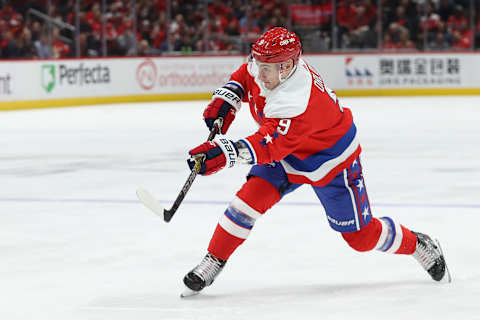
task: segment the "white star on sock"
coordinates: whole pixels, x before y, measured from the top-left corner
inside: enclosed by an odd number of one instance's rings
[[[363,181],[364,180],[359,180],[358,185],[357,183],[357,187],[359,190],[361,192],[364,186]]]
[[[368,216],[369,214],[369,213],[367,209],[368,208],[364,208],[363,212],[362,213],[362,214],[365,220]]]

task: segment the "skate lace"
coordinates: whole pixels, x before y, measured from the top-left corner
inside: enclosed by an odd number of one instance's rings
[[[413,255],[416,260],[421,264],[424,269],[428,271],[435,263],[439,255],[436,251],[434,245],[431,240],[423,239],[418,242],[417,247]]]
[[[219,272],[220,272],[223,267],[223,264],[215,257],[209,254],[204,257],[204,258],[199,265],[195,268],[194,273],[201,277],[206,283],[211,283]]]

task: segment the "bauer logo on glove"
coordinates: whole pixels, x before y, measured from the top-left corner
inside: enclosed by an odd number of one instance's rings
[[[205,157],[201,165],[200,171],[198,173],[202,175],[210,175],[220,170],[228,165],[229,168],[233,167],[237,161],[238,151],[233,141],[223,138],[210,142],[206,142],[189,151],[190,157],[187,162],[192,171],[196,163],[195,156],[203,154]]]
[[[227,131],[234,119],[237,111],[241,109],[241,102],[244,95],[243,89],[241,85],[234,81],[230,81],[224,86],[215,90],[211,101],[204,111],[203,116],[207,127],[211,130],[216,119],[221,118],[223,119],[223,124],[220,129],[220,134],[226,134]]]

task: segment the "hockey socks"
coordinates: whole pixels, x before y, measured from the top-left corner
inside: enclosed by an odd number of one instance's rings
[[[213,235],[208,248],[208,252],[223,260],[227,260],[237,247],[245,241],[254,225],[255,221],[277,202],[281,199],[280,194],[274,186],[265,180],[261,178],[253,176],[241,188],[234,199],[221,217]]]
[[[276,187],[262,178],[253,176],[244,184],[234,199],[221,217],[212,237],[207,251],[222,260],[227,260],[234,251],[245,241],[254,225],[255,221],[277,202],[282,198]],[[417,238],[410,230],[387,217],[374,218],[364,227],[358,231],[347,233],[342,233],[343,237],[352,248],[358,251],[369,251],[375,249],[389,253],[410,255],[416,250]]]
[[[417,237],[408,229],[394,221],[388,217],[382,217],[381,219],[373,218],[368,225],[361,229],[361,230],[349,233],[342,233],[343,237],[352,248],[358,251],[369,251],[373,249],[389,253],[400,254],[411,254],[415,251],[417,242]]]

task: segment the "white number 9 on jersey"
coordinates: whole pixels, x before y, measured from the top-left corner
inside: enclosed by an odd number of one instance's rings
[[[285,135],[287,134],[290,127],[291,121],[290,119],[281,119],[277,128],[278,133],[283,134],[281,135]]]

